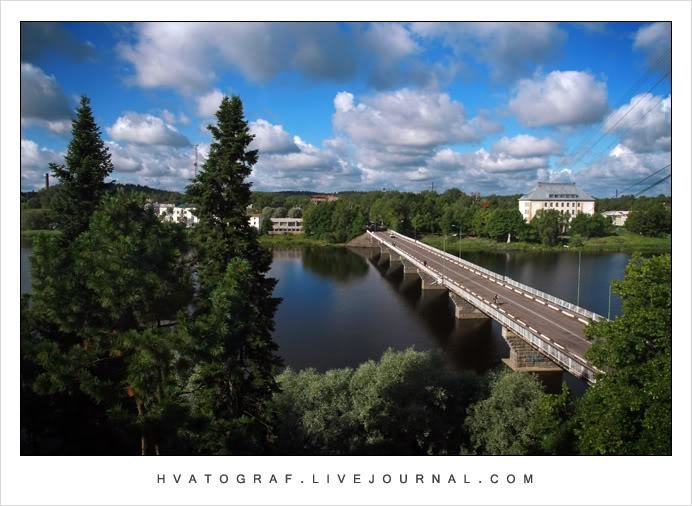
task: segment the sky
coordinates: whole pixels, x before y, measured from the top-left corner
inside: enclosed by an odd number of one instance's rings
[[[467,192],[514,194],[528,192],[538,181],[574,182],[596,197],[637,192],[669,173],[669,168],[643,179],[671,163],[670,23],[549,23],[545,22],[373,23],[49,23],[21,23],[21,190],[40,189],[50,162],[62,162],[70,138],[71,118],[82,93],[88,96],[115,167],[111,180],[183,191],[194,173],[195,145],[201,166],[212,142],[207,128],[223,96],[239,95],[260,156],[251,176],[254,190],[305,190],[324,192],[380,189],[410,191],[457,189]],[[671,193],[669,179],[645,194]]]

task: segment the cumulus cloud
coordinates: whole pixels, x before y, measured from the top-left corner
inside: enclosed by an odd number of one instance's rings
[[[590,73],[578,71],[553,71],[544,77],[539,75],[531,79],[521,79],[515,89],[509,104],[509,110],[516,115],[523,125],[532,127],[545,126],[571,126],[589,124],[599,121],[608,110],[606,84],[596,80]]]
[[[118,49],[120,56],[132,64],[135,72],[134,82],[143,87],[170,87],[189,93],[208,89],[216,77],[217,71],[229,68],[236,70],[252,81],[263,82],[273,78],[283,71],[294,69],[300,71],[309,78],[337,79],[352,75],[356,69],[352,43],[345,32],[335,23],[274,23],[252,22],[196,23],[168,23],[157,22],[135,24],[135,40],[130,43],[121,44]]]
[[[548,138],[537,138],[533,136],[521,134],[511,138],[503,137],[492,145],[494,150],[515,157],[525,157],[542,156],[556,154],[561,151],[560,145],[552,139]]]
[[[201,96],[196,99],[198,117],[213,117],[219,108],[224,95],[220,90],[215,89]]]
[[[63,155],[53,150],[41,147],[33,140],[22,138],[21,141],[20,162],[21,176],[21,186],[22,190],[29,190],[39,188],[44,185],[44,174],[49,171],[49,164],[53,162],[58,163],[62,162]]]
[[[128,112],[118,118],[112,126],[106,129],[113,140],[123,142],[127,142],[136,144],[155,145],[163,145],[179,147],[191,145],[189,140],[174,127],[166,123],[159,117],[149,114],[141,114],[132,112]]]
[[[650,184],[665,176],[665,171],[650,179],[644,184],[629,188],[657,170],[661,169],[671,162],[670,153],[663,152],[653,153],[637,153],[622,145],[616,145],[609,154],[591,163],[586,169],[574,173],[574,180],[595,196],[614,196],[617,190],[621,191],[627,189],[627,193],[635,193],[644,189]],[[670,193],[670,179],[645,193],[647,194]]]
[[[69,100],[58,84],[54,76],[47,75],[40,68],[28,63],[22,63],[20,72],[21,104],[21,121],[23,126],[37,125],[57,133],[63,133],[69,131],[71,126],[70,118],[72,113]]]
[[[650,68],[663,74],[670,70],[671,60],[671,42],[672,44],[671,30],[672,24],[669,22],[657,22],[642,27],[636,32],[633,45],[635,49],[642,51],[645,55]]]
[[[467,118],[462,103],[453,100],[445,93],[402,89],[390,92],[385,92],[364,98],[356,105],[353,95],[347,92],[339,92],[334,99],[335,112],[332,119],[335,130],[346,135],[356,144],[370,146],[393,146],[407,148],[429,148],[448,143],[476,142],[487,134],[498,129],[497,125],[484,117]]]
[[[43,58],[58,54],[66,57],[73,61],[80,62],[94,55],[94,47],[89,43],[80,41],[59,23],[53,22],[40,22],[22,21],[20,31],[20,48],[21,60],[27,62],[35,62]]]
[[[143,87],[169,87],[189,95],[210,89],[221,72],[237,71],[250,81],[263,83],[279,77],[282,73],[295,71],[308,80],[344,81],[360,74],[371,84],[382,90],[409,84],[424,86],[434,85],[456,73],[457,65],[453,63],[431,65],[418,57],[421,51],[415,35],[405,23],[375,23],[345,26],[330,22],[306,23],[283,22],[211,23],[157,23],[137,23],[133,29],[133,39],[118,45],[118,54],[132,66],[132,82]]]
[[[172,125],[179,124],[186,125],[190,123],[190,120],[185,114],[181,112],[177,115],[173,112],[172,112],[167,109],[163,109],[161,112],[161,116],[163,120],[167,123]]]
[[[261,155],[277,153],[285,153],[298,152],[299,148],[296,140],[285,131],[282,125],[275,125],[263,119],[259,119],[249,123],[250,131],[255,137],[249,149],[259,149]]]
[[[671,147],[671,96],[663,97],[646,93],[632,97],[629,103],[622,106],[610,114],[606,119],[603,126],[604,130],[623,133],[621,144],[633,152],[640,153],[662,151],[669,151]]]
[[[439,39],[458,54],[471,56],[481,63],[490,67],[492,77],[497,80],[513,79],[522,74],[533,71],[535,67],[552,61],[558,53],[560,48],[566,39],[566,34],[556,23],[534,22],[453,22],[449,23],[427,22],[413,24],[411,29],[422,37]]]
[[[137,144],[112,141],[106,141],[114,167],[113,175],[120,183],[133,183],[165,188],[183,189],[194,175],[194,150],[165,145]],[[204,145],[200,147],[201,162],[206,158],[208,151],[208,146]]]

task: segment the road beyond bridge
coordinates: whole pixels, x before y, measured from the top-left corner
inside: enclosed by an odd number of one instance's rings
[[[510,358],[504,361],[514,370],[535,371],[545,371],[563,369],[575,376],[593,383],[600,371],[584,358],[584,354],[591,344],[584,336],[585,326],[592,321],[602,320],[602,316],[469,262],[393,231],[369,232],[373,246],[379,246],[381,251],[380,262],[389,257],[390,269],[401,264],[405,275],[418,275],[422,280],[422,289],[446,290],[456,306],[456,318],[492,318],[502,326],[502,334],[510,348]]]

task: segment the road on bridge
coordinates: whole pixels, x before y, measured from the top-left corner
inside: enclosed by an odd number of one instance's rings
[[[535,331],[539,332],[573,354],[585,360],[584,355],[591,344],[584,336],[585,324],[579,320],[579,316],[547,301],[515,287],[503,285],[499,280],[487,279],[444,256],[442,252],[423,244],[399,237],[390,238],[390,232],[374,232],[376,236],[387,245],[393,246],[410,255],[421,263],[426,262],[427,266],[443,277],[457,282],[466,289],[474,292],[488,304],[506,313]],[[498,298],[498,305],[494,304],[493,299],[496,294]]]

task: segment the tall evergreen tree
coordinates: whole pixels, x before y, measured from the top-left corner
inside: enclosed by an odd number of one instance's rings
[[[194,231],[198,283],[194,318],[188,326],[197,366],[191,377],[191,391],[199,392],[190,400],[203,428],[192,437],[198,451],[208,453],[239,453],[258,450],[270,436],[265,409],[266,403],[276,389],[275,374],[280,364],[271,335],[274,327],[273,316],[280,300],[272,297],[275,280],[266,276],[271,264],[271,254],[259,245],[256,230],[249,225],[246,209],[250,203],[250,183],[246,181],[258,157],[258,151],[248,149],[253,137],[245,120],[240,97],[224,97],[216,114],[217,124],[208,126],[213,138],[208,159],[187,190],[197,207],[196,213],[200,220]]]
[[[82,96],[72,123],[72,138],[69,144],[64,164],[50,164],[53,175],[60,181],[60,189],[53,204],[58,226],[66,241],[73,240],[88,227],[89,219],[96,208],[106,188],[104,180],[113,170],[110,154],[102,139],[93,115],[89,100],[86,96]]]

